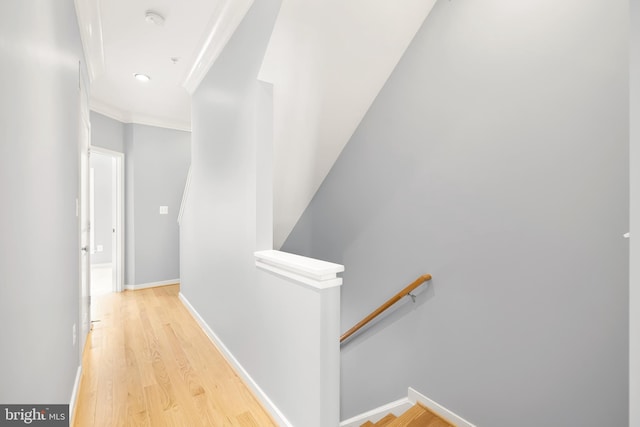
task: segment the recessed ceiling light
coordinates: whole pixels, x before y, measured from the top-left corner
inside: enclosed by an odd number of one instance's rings
[[[165,17],[160,14],[154,11],[150,10],[149,10],[145,12],[145,20],[147,23],[151,23],[159,26],[163,26],[165,21]]]
[[[136,79],[142,82],[148,82],[150,79],[151,78],[147,75],[138,73],[135,73],[134,76]]]

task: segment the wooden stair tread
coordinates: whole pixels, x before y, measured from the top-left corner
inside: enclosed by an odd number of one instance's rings
[[[386,426],[390,423],[397,418],[394,414],[390,413],[384,417],[376,422],[375,424],[370,421],[368,421],[361,425],[360,427],[376,427],[374,426],[382,427]]]
[[[382,427],[387,426],[393,421],[398,418],[393,414],[391,412],[384,417],[373,425]]]
[[[388,424],[385,425],[388,427],[456,427],[441,418],[419,403],[416,404],[394,420]]]

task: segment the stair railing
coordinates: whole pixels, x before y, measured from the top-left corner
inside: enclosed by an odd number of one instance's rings
[[[415,297],[410,293],[425,282],[432,279],[431,274],[424,274],[418,278],[395,295],[371,313],[364,318],[341,336],[340,341],[341,343],[369,323],[386,310],[395,304],[404,297],[409,295],[413,298]]]

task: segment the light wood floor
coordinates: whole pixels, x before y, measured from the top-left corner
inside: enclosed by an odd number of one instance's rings
[[[106,295],[94,299],[100,321],[95,323],[88,339],[83,358],[83,373],[73,425],[79,427],[104,426],[240,426],[263,427],[276,425],[202,331],[178,298],[179,287],[175,285]]]

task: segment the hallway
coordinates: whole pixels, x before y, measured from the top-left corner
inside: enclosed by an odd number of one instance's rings
[[[95,298],[96,309],[101,320],[95,323],[89,336],[83,357],[83,373],[74,423],[75,426],[120,426],[125,425],[158,426],[267,426],[276,425],[213,345],[178,299],[179,285],[108,294]]]

